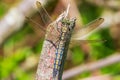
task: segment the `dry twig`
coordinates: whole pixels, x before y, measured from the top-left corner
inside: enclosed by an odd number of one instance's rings
[[[120,62],[120,57],[119,53],[116,54],[115,52],[115,55],[110,56],[104,59],[102,59],[98,61],[91,63],[83,65],[81,65],[77,67],[76,67],[64,72],[63,75],[63,80],[64,80],[77,75],[79,74],[83,74],[81,73],[88,71],[93,71],[97,69],[99,69],[106,66],[116,63]]]

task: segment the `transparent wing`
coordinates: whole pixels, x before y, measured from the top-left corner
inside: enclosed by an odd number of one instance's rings
[[[36,34],[40,37],[42,33],[43,35],[46,31],[46,29],[38,23],[30,18],[28,17],[25,18],[30,22],[31,22],[32,25],[33,23],[32,27]]]
[[[87,43],[99,43],[97,42],[102,43],[104,43],[108,40],[74,40],[70,42],[70,48],[72,46],[73,47],[75,45],[80,45],[82,43],[86,44]]]
[[[36,25],[35,28],[36,26],[39,30],[39,27],[44,33],[46,31],[42,25],[41,27],[41,25],[30,18],[28,17],[26,17],[27,20],[35,24]]]
[[[95,20],[86,25],[86,27],[79,30],[72,35],[72,40],[82,40],[88,36],[90,35],[90,33],[94,31],[104,20],[103,18],[99,18]]]
[[[45,23],[43,24],[48,24],[52,22],[52,20],[50,16],[49,15],[46,10],[39,1],[36,1],[36,5],[38,9],[38,13],[39,12],[43,22]]]
[[[80,43],[81,42],[87,42],[91,43],[94,42],[92,43],[99,42],[106,42],[108,40],[82,40],[78,41],[75,41]]]

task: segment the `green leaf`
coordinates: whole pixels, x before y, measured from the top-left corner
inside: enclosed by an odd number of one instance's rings
[[[84,54],[80,48],[81,47],[77,46],[73,48],[72,51],[73,52],[72,56],[72,60],[75,65],[80,64],[82,61],[83,63],[84,58]]]

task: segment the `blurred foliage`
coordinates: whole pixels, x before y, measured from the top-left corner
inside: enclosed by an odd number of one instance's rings
[[[24,63],[26,59],[34,54],[35,55],[37,60],[38,54],[40,55],[40,52],[42,48],[43,41],[44,41],[42,37],[34,46],[25,44],[25,39],[27,39],[27,35],[28,36],[32,37],[27,41],[32,41],[35,39],[30,35],[35,35],[35,34],[31,28],[33,26],[29,25],[31,24],[27,22],[24,25],[24,27],[22,29],[15,33],[7,39],[1,49],[1,50],[5,51],[2,53],[4,54],[0,53],[0,80],[33,80],[35,75],[37,65],[33,65],[36,66],[27,71],[27,70],[22,69],[22,63]],[[107,57],[115,52],[116,52],[116,50],[114,46],[114,41],[113,41],[111,36],[109,33],[109,28],[105,28],[92,34],[88,39],[93,40],[108,40],[105,42],[101,42],[89,43],[90,47],[90,54],[88,54],[90,62],[91,61],[96,61],[103,58]],[[81,14],[83,23],[85,24],[101,16],[102,12],[104,11],[104,7],[102,7],[88,3],[86,0],[82,0],[81,4],[79,5],[78,6],[80,13]],[[65,69],[71,68],[71,67],[79,65],[83,63],[86,63],[84,51],[79,47],[81,46],[76,46],[71,49],[71,50],[73,53],[71,54],[72,56],[70,60],[71,61],[66,61],[67,64],[72,63],[69,65],[65,65]],[[116,63],[116,64],[100,69],[100,73],[103,74],[116,74],[120,72],[119,67],[120,69],[120,63]],[[0,18],[2,18],[6,13],[8,9],[8,5],[7,7],[6,4],[2,2],[2,4],[0,1]],[[80,78],[87,77],[92,75],[92,72],[86,72],[82,74],[74,77],[68,80],[77,80]],[[114,80],[118,80],[120,79],[120,75],[115,75]],[[48,5],[48,6],[53,4],[54,6],[57,4],[53,3],[51,4]],[[53,11],[51,7],[46,7],[48,8]],[[31,61],[30,63],[32,63]]]
[[[11,55],[7,57],[4,58],[1,63],[1,70],[3,70],[1,73],[2,77],[6,77],[7,76],[17,67],[18,67],[18,66],[20,63],[21,62],[27,57],[29,56],[27,55],[30,55],[32,53],[29,48],[23,48],[25,49],[20,49],[16,51]]]
[[[83,23],[86,24],[93,20],[98,18],[98,16],[99,18],[104,8],[93,5],[89,3],[84,0],[83,0],[81,4],[80,6],[79,4],[79,10],[81,14]]]
[[[7,10],[7,6],[5,4],[1,3],[0,4],[0,18],[4,15]]]
[[[90,72],[85,72],[72,78],[66,80],[78,80],[79,78],[83,78],[87,76],[90,76],[91,75]]]
[[[33,50],[35,53],[39,53],[42,49],[43,41],[45,40],[40,40],[39,43],[36,44],[34,48],[33,46]]]
[[[73,52],[74,52],[72,55],[72,61],[74,65],[77,65],[83,62],[84,60],[84,54],[80,48],[81,47],[77,46],[73,48],[72,51]]]
[[[90,44],[92,48],[91,49],[91,55],[92,59],[98,59],[106,57],[110,55],[114,52],[115,52],[113,45],[113,43],[112,39],[108,33],[108,30],[106,29],[103,30],[103,29],[99,31],[93,34],[91,34],[93,35],[89,37],[89,39],[96,40],[107,40],[104,42],[92,43]]]

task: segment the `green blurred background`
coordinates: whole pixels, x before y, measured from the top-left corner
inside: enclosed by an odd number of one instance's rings
[[[115,54],[119,55],[120,47],[120,29],[119,16],[116,15],[120,13],[119,8],[120,10],[120,1],[118,0],[70,0],[72,2],[76,3],[75,4],[76,9],[79,13],[78,14],[79,18],[77,17],[79,21],[78,20],[77,26],[84,25],[97,18],[101,17],[105,17],[105,21],[109,21],[105,23],[104,22],[101,29],[93,33],[86,39],[91,40],[108,40],[105,42],[79,42],[79,44],[71,44],[72,47],[70,47],[64,69],[67,70],[71,69],[74,67],[79,66],[84,64],[85,65],[89,63],[96,62],[101,59],[104,59],[110,56]],[[9,28],[8,32],[3,36],[8,36],[1,42],[0,49],[0,80],[34,80],[37,68],[38,60],[39,62],[40,51],[41,51],[45,33],[36,25],[27,20],[26,20],[25,16],[31,17],[32,19],[33,20],[42,25],[46,27],[47,23],[45,24],[42,20],[38,12],[33,8],[32,13],[29,9],[27,12],[23,10],[27,10],[27,6],[26,9],[22,9],[24,13],[23,12],[24,15],[22,23],[20,24],[20,28],[17,28],[17,30],[15,30],[16,25],[18,25],[17,23],[13,25]],[[84,78],[86,78],[95,77],[93,76],[111,75],[105,79],[101,78],[100,76],[100,80],[120,80],[120,62],[118,62],[116,63],[99,68],[92,71],[83,72],[69,79],[69,78],[66,80],[88,80]],[[6,26],[8,23],[4,19],[9,13],[11,9],[15,8],[24,4],[24,0],[0,0],[0,32],[2,33],[4,25],[2,27],[2,20]],[[45,7],[50,15],[54,19],[64,10],[66,5],[64,3],[70,2],[67,0],[42,0],[45,5]],[[34,7],[35,5],[31,4],[27,4],[25,5]],[[0,35],[0,40],[4,37]],[[31,0],[26,0],[27,2],[31,1]],[[35,1],[36,0],[32,0],[34,3]],[[77,14],[77,12],[75,16],[73,15],[74,18]],[[90,80],[95,80],[93,79],[87,79]],[[21,9],[19,8],[21,7],[17,8],[17,9]],[[18,10],[19,12],[20,14],[20,10]],[[18,20],[19,22],[19,18],[17,18]],[[10,29],[13,31],[9,31]],[[7,25],[10,26],[12,25]]]

